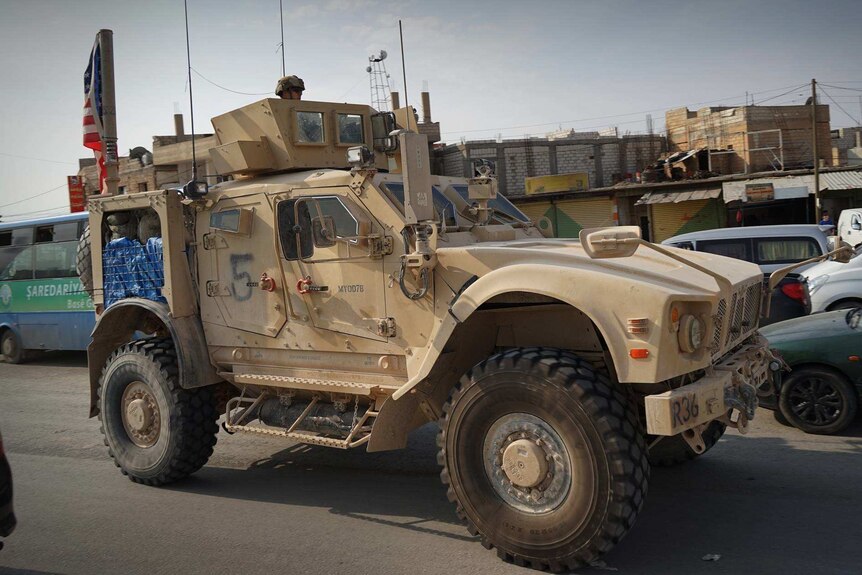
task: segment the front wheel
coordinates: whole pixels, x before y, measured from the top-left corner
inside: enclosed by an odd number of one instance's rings
[[[445,405],[438,442],[443,481],[460,517],[465,520],[471,533],[481,535],[484,546],[497,548],[499,557],[523,566],[558,571],[587,565],[612,548],[633,525],[647,491],[649,464],[643,435],[639,431],[636,411],[622,392],[579,357],[561,350],[538,348],[508,350],[479,364],[462,378]]]
[[[811,434],[830,434],[840,432],[851,424],[857,412],[857,394],[852,385],[842,376],[828,369],[812,367],[792,371],[781,387],[778,407],[783,415],[791,425]]]
[[[212,454],[218,429],[215,399],[209,388],[183,389],[179,384],[176,352],[170,338],[149,338],[132,342],[120,348],[108,359],[100,380],[99,401],[102,430],[109,453],[123,473],[135,482],[157,486],[181,479],[200,469]]]

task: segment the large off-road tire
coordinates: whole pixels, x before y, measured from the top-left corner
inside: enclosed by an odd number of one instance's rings
[[[92,266],[92,260],[90,238],[90,229],[88,225],[79,240],[76,255],[76,269],[84,290],[92,297],[93,293]]]
[[[218,430],[214,396],[209,388],[183,389],[179,385],[176,353],[172,341],[166,338],[149,338],[128,343],[114,352],[103,370],[98,391],[101,427],[110,454],[121,471],[136,482],[156,486],[173,482],[192,474],[204,465],[213,451]]]
[[[649,468],[644,436],[640,433],[636,410],[620,389],[594,370],[589,363],[566,351],[544,348],[512,349],[481,362],[460,379],[444,406],[438,442],[442,481],[447,487],[447,495],[472,534],[479,535],[485,548],[496,547],[499,557],[522,566],[559,571],[590,564],[620,541],[634,523],[647,491]]]
[[[858,396],[856,390],[842,375],[827,368],[809,367],[794,370],[781,385],[778,405],[780,412],[791,425],[811,434],[831,434],[840,432],[852,423],[856,415],[858,407]]]
[[[692,460],[702,455],[708,451],[716,444],[726,431],[726,424],[717,420],[711,422],[702,434],[705,448],[700,454],[694,451],[681,435],[665,437],[650,447],[648,455],[651,465],[664,467],[678,465]]]
[[[7,363],[16,364],[22,363],[28,357],[22,346],[20,338],[10,329],[6,329],[0,336],[0,353]]]

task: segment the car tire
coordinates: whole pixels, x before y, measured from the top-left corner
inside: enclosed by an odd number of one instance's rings
[[[781,386],[778,408],[791,425],[811,434],[833,434],[841,431],[853,423],[858,407],[858,396],[853,386],[841,375],[827,368],[810,367],[794,370]]]
[[[460,518],[465,521],[471,534],[480,536],[484,547],[497,549],[498,556],[509,562],[538,569],[560,571],[590,564],[620,541],[634,523],[646,495],[650,470],[644,436],[640,431],[636,410],[625,394],[587,362],[570,353],[548,348],[517,348],[494,356],[472,368],[457,384],[443,408],[438,444],[438,461],[443,467],[441,478]]]
[[[664,437],[659,441],[649,448],[649,460],[651,465],[661,467],[668,467],[678,465],[695,459],[710,450],[721,438],[726,430],[726,423],[716,420],[709,423],[702,435],[705,447],[702,453],[695,452],[687,442],[679,435]]]
[[[213,451],[218,430],[215,398],[210,388],[183,389],[179,384],[176,352],[172,341],[167,338],[148,338],[128,343],[116,350],[108,360],[101,376],[98,392],[101,428],[110,455],[122,472],[135,482],[155,486],[171,483],[192,474],[204,465]]]
[[[27,357],[25,350],[23,350],[21,341],[15,332],[10,329],[6,329],[0,337],[0,352],[7,363],[16,364],[22,363]]]

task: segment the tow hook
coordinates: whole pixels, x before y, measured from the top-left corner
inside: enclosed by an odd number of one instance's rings
[[[738,382],[737,384],[726,388],[724,396],[726,406],[739,412],[738,417],[736,421],[731,420],[729,414],[724,416],[723,420],[729,425],[736,428],[740,433],[745,434],[748,430],[748,424],[754,417],[756,409],[758,405],[757,390],[753,385],[745,382]]]

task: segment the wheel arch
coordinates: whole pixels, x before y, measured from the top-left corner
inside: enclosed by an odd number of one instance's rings
[[[854,303],[858,304],[862,307],[862,298],[856,297],[841,297],[829,302],[825,307],[825,311],[833,311],[837,310],[840,304],[849,303]]]
[[[141,298],[128,298],[114,304],[100,316],[93,331],[87,350],[90,385],[90,418],[99,414],[97,391],[102,371],[109,356],[121,345],[133,339],[135,332],[153,333],[172,338],[177,354],[180,386],[187,389],[210,385],[222,381],[210,361],[206,340],[200,320],[197,316],[172,318],[167,304]]]

